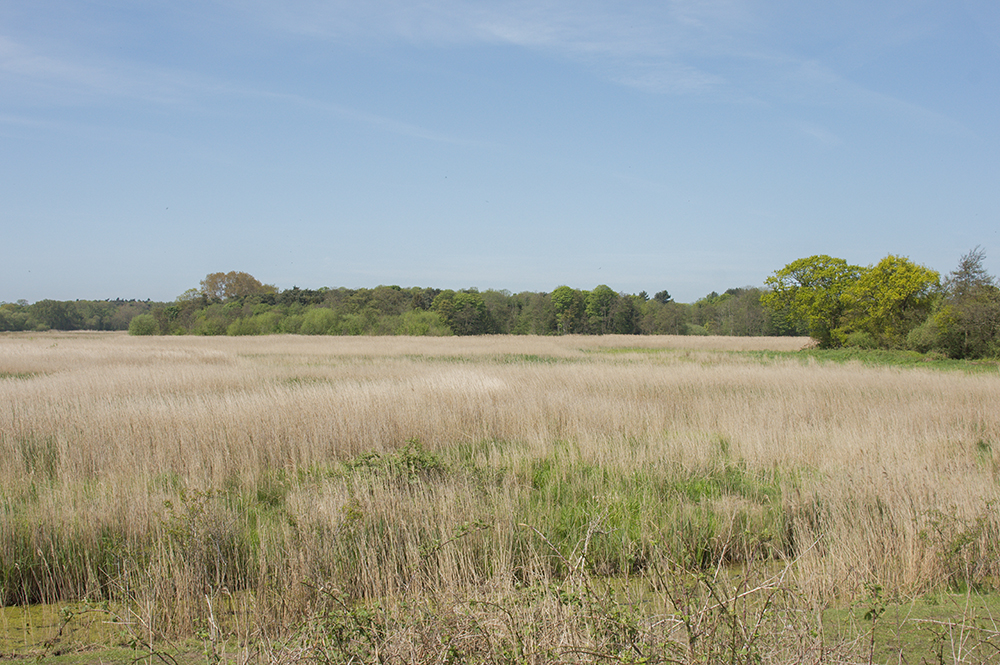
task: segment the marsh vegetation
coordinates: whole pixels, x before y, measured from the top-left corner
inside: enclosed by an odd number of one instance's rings
[[[635,337],[141,337],[115,333],[49,333],[0,336],[0,601],[9,608],[62,605],[70,615],[97,611],[114,623],[114,641],[154,651],[170,640],[198,638],[208,659],[244,662],[863,662],[890,657],[893,643],[883,632],[892,608],[925,607],[929,597],[958,612],[904,612],[897,624],[927,637],[927,655],[945,662],[987,662],[1000,648],[988,601],[973,600],[1000,584],[1000,377],[995,366],[898,364],[882,356],[833,362],[830,356],[803,353],[803,338]]]

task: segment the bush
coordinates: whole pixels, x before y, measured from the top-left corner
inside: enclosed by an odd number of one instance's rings
[[[844,346],[865,349],[874,349],[878,347],[878,343],[872,335],[866,332],[860,331],[848,333],[844,339]]]
[[[159,326],[155,317],[151,314],[141,314],[132,318],[129,324],[128,331],[130,335],[145,335],[143,336],[157,335],[160,333]]]
[[[299,334],[309,335],[328,334],[332,332],[337,324],[337,316],[332,310],[325,308],[316,308],[308,310],[305,315],[299,330]]]
[[[328,331],[332,334],[349,335],[355,336],[369,334],[370,332],[371,322],[368,318],[361,314],[353,314],[349,313],[342,316],[337,327]]]
[[[279,332],[287,334],[299,334],[305,318],[303,314],[293,314],[285,317],[280,323],[279,328]]]
[[[938,342],[939,336],[939,332],[938,327],[933,316],[922,324],[911,331],[907,337],[907,348],[917,351],[921,353],[926,353],[934,349]]]
[[[393,334],[413,336],[447,336],[452,334],[451,330],[436,312],[420,310],[410,310],[399,317],[399,323]]]

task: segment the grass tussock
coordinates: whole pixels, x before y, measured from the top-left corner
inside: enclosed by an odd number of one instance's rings
[[[516,338],[143,338],[103,333],[0,337],[0,599],[5,606],[79,601],[116,610],[126,633],[142,636],[221,635],[329,662],[369,661],[391,652],[396,661],[525,662],[624,660],[711,662],[752,651],[761,663],[810,658],[819,648],[834,663],[836,649],[821,642],[822,609],[873,596],[894,602],[936,590],[979,592],[1000,585],[1000,375],[827,360],[788,353],[804,346],[802,340],[602,337]]]

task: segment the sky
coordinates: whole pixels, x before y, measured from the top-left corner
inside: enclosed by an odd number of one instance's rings
[[[624,293],[667,291],[680,303],[739,286],[762,286],[768,275],[799,258],[825,253],[864,266],[898,254],[947,275],[971,248],[983,247],[989,272],[1000,274],[1000,7],[995,0],[801,2],[796,0],[633,0],[407,0],[0,0],[0,301],[129,298],[171,301],[213,272],[243,271],[279,288],[408,286],[549,291],[563,284],[589,290],[602,283]]]

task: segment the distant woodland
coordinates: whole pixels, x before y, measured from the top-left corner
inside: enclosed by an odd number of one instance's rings
[[[170,303],[131,300],[22,302],[0,304],[0,331],[87,330],[129,330],[136,334],[250,335],[265,334],[393,335],[570,334],[664,334],[775,335],[803,333],[773,323],[774,318],[761,304],[762,288],[733,288],[722,294],[712,293],[693,304],[675,303],[668,292],[631,294],[618,293],[604,284],[589,291],[563,286],[550,293],[468,289],[458,291],[427,287],[378,286],[373,288],[276,289],[242,272],[209,274],[199,288],[191,289]]]
[[[821,255],[796,260],[769,276],[763,288],[748,286],[710,294],[692,304],[676,303],[668,292],[626,294],[602,284],[588,291],[563,285],[550,292],[462,289],[457,291],[426,287],[279,289],[243,272],[213,273],[170,303],[129,300],[20,302],[0,304],[0,331],[89,330],[127,330],[134,335],[469,335],[646,334],[756,336],[809,335],[824,348],[846,347],[907,349],[957,358],[997,357],[1000,353],[1000,293],[996,278],[984,270],[984,250],[976,248],[963,256],[957,268],[942,280],[938,272],[891,254],[872,267],[852,266],[842,259]]]

